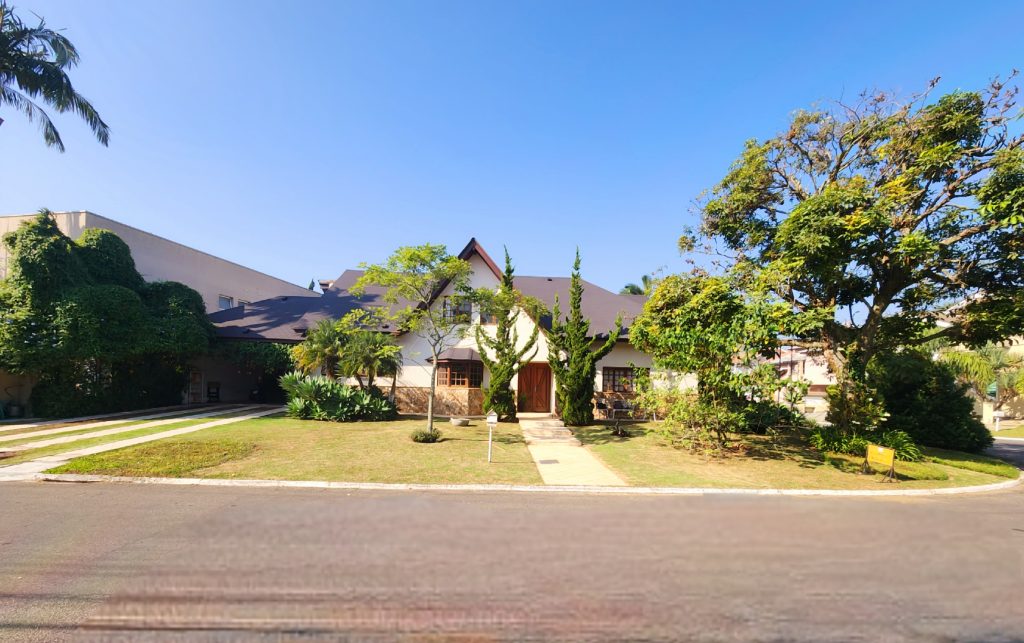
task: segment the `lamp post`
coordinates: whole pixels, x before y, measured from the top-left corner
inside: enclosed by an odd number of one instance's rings
[[[486,417],[486,422],[489,429],[488,452],[488,463],[492,463],[492,455],[493,435],[494,429],[498,421],[498,417],[495,411],[491,410]]]

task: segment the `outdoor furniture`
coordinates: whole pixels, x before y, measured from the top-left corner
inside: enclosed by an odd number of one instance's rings
[[[220,386],[219,382],[210,382],[207,387],[207,402],[220,402]]]

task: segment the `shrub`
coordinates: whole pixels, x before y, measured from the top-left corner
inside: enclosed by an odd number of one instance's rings
[[[898,460],[912,462],[920,461],[922,457],[921,450],[907,433],[900,431],[890,431],[886,432],[876,431],[862,435],[854,435],[846,434],[830,424],[816,428],[811,434],[810,442],[813,447],[823,452],[832,452],[858,456],[864,456],[869,442],[894,449]]]
[[[348,386],[335,380],[321,376],[307,376],[295,371],[280,377],[280,385],[288,397],[287,411],[290,416],[302,419],[342,422],[391,420],[397,417],[397,410],[393,402],[385,397],[376,389],[365,390]]]
[[[410,436],[413,441],[419,443],[435,443],[440,441],[441,437],[441,432],[436,428],[431,429],[416,429]]]
[[[905,432],[917,443],[928,446],[979,453],[992,444],[992,436],[974,413],[974,403],[965,385],[958,384],[953,374],[946,365],[934,361],[928,356],[915,350],[878,356],[869,364],[868,377],[884,402],[888,415],[881,424],[883,430]]]

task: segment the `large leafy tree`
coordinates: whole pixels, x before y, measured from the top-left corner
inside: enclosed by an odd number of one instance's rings
[[[68,74],[68,70],[79,63],[79,54],[70,40],[58,31],[48,28],[41,17],[36,24],[27,24],[14,13],[14,8],[5,1],[0,0],[0,107],[7,106],[26,115],[30,120],[39,122],[46,143],[62,152],[66,149],[60,135],[47,112],[36,102],[40,100],[59,113],[72,112],[78,114],[89,126],[100,143],[107,146],[109,139],[109,128],[92,105],[74,87]]]
[[[867,361],[880,352],[928,341],[927,332],[953,301],[969,302],[950,311],[940,336],[975,345],[1024,331],[1024,140],[1011,126],[1020,115],[1015,103],[1017,90],[996,80],[987,88],[978,92],[957,91],[933,100],[928,92],[901,103],[884,94],[865,96],[855,104],[797,112],[786,131],[765,141],[749,140],[741,156],[703,203],[701,232],[734,273],[748,276],[792,308],[793,344],[821,352],[840,381],[862,379]],[[684,235],[680,247],[691,248],[693,239]]]
[[[481,314],[494,318],[494,332],[493,336],[482,324],[476,327],[475,334],[481,360],[490,373],[489,384],[484,390],[484,411],[494,410],[500,420],[516,421],[516,398],[511,386],[512,380],[537,352],[536,348],[540,325],[534,324],[532,332],[524,341],[520,340],[516,322],[519,312],[524,311],[536,314],[539,308],[538,303],[528,299],[514,288],[514,268],[506,248],[505,253],[505,267],[500,285],[496,292],[481,293]]]
[[[577,250],[570,282],[569,314],[562,320],[559,302],[556,296],[552,314],[552,325],[548,337],[548,360],[556,381],[556,395],[563,421],[569,426],[583,426],[593,422],[593,401],[597,362],[612,351],[622,330],[622,319],[617,317],[614,329],[608,332],[603,342],[590,332],[590,322],[582,313],[583,288],[580,273],[580,256]]]
[[[3,238],[10,257],[10,274],[0,285],[0,368],[37,379],[31,399],[37,413],[46,415],[111,410],[180,401],[188,359],[207,350],[213,334],[200,295],[186,286],[172,282],[146,284],[137,272],[128,247],[110,232],[84,234],[77,243],[61,233],[50,213],[46,210]]]
[[[450,254],[443,245],[425,244],[398,248],[383,264],[363,265],[365,272],[349,291],[356,296],[362,295],[368,287],[376,286],[384,289],[383,300],[391,309],[388,314],[402,331],[411,333],[422,339],[430,350],[431,365],[427,417],[427,431],[434,436],[440,433],[434,427],[434,410],[438,361],[440,354],[452,347],[467,334],[469,319],[459,313],[462,303],[474,299],[468,280],[472,270],[469,262]],[[444,295],[442,302],[436,301]]]

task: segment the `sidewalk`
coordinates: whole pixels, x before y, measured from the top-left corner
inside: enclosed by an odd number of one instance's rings
[[[519,423],[528,447],[545,485],[568,486],[626,486],[625,482],[601,462],[574,437],[561,421],[548,417],[520,417]]]

